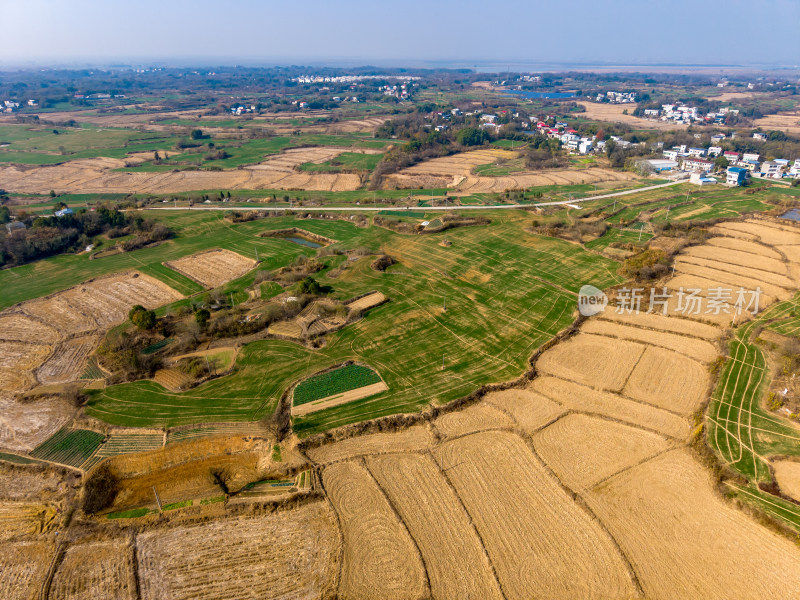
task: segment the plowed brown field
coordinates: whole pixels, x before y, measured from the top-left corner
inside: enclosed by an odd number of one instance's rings
[[[49,597],[61,600],[79,600],[109,598],[120,600],[137,600],[137,592],[133,564],[133,551],[126,543],[119,541],[76,545],[69,547],[55,574],[51,585]]]
[[[6,600],[33,600],[37,598],[48,572],[49,565],[54,553],[54,546],[47,542],[19,542],[0,544],[0,597]]]

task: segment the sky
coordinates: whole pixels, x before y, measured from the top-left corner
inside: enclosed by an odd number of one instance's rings
[[[404,0],[397,2],[374,0],[213,0],[0,0],[0,63],[6,66],[82,64],[143,63],[222,65],[245,64],[355,64],[425,66],[472,66],[480,63],[515,64],[699,64],[799,66],[800,55],[800,0],[614,0],[481,0]]]

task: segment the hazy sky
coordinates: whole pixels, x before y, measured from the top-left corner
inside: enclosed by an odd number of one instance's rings
[[[238,61],[303,64],[343,61],[365,64],[435,61],[458,61],[468,65],[477,61],[560,63],[579,62],[717,64],[800,64],[800,0],[561,0],[557,1],[469,0],[327,0],[283,1],[260,0],[0,0],[0,63],[88,61],[95,64],[134,59],[188,62],[195,57],[205,64],[234,64]]]

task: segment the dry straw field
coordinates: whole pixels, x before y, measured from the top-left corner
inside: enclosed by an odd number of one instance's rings
[[[338,574],[336,561],[339,544],[335,518],[325,503],[315,502],[294,510],[264,516],[223,519],[212,522],[147,531],[136,536],[136,549],[142,600],[224,600],[232,597],[245,598],[321,598],[332,597]]]
[[[136,304],[154,308],[181,298],[180,294],[152,277],[136,272],[127,272],[92,280],[46,297],[21,303],[0,313],[0,324],[10,325],[0,331],[0,372],[7,372],[10,376],[0,378],[0,393],[10,394],[23,392],[38,381],[42,383],[61,383],[77,379],[80,375],[85,358],[94,348],[105,329],[126,319],[129,309]]]
[[[384,187],[388,189],[443,188],[450,188],[456,192],[469,193],[490,193],[536,186],[553,185],[587,184],[614,181],[623,181],[633,179],[633,174],[595,167],[580,169],[548,169],[536,171],[523,171],[511,175],[494,177],[472,175],[472,171],[479,165],[490,164],[500,160],[518,158],[518,153],[506,150],[494,149],[486,149],[460,153],[450,156],[427,160],[385,177]]]
[[[126,541],[118,539],[113,541],[72,545],[67,550],[56,571],[51,584],[49,597],[67,600],[82,600],[88,598],[113,598],[121,600],[138,600],[133,561],[133,550]]]
[[[240,277],[249,271],[256,265],[256,261],[226,249],[212,249],[181,258],[164,264],[170,268],[186,276],[207,288],[215,288],[233,279]]]
[[[358,189],[361,184],[358,174],[303,172],[294,170],[294,166],[307,162],[323,162],[341,153],[344,149],[328,148],[303,148],[290,150],[283,154],[268,158],[261,163],[240,169],[147,172],[116,171],[125,167],[126,160],[109,158],[78,159],[51,166],[34,166],[10,165],[0,170],[0,188],[13,192],[47,194],[51,190],[67,193],[140,193],[163,194],[219,189],[295,189],[315,191],[350,191]]]

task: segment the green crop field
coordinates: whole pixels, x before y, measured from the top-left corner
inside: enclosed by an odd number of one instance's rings
[[[798,308],[798,299],[775,304],[755,319],[737,328],[730,344],[730,355],[723,367],[708,410],[708,441],[720,455],[723,461],[755,483],[773,481],[766,457],[785,454],[796,455],[800,449],[800,433],[780,418],[763,409],[760,404],[770,380],[769,366],[763,350],[751,339],[756,329],[777,320],[782,320]]]
[[[648,241],[654,236],[650,233],[645,231],[639,232],[638,227],[634,229],[622,229],[614,228],[610,229],[602,236],[585,244],[589,248],[600,250],[606,248],[615,242],[626,243],[631,243],[643,246]]]
[[[296,406],[348,391],[381,382],[380,376],[371,369],[360,365],[348,365],[331,371],[310,377],[296,386],[293,396],[293,402]]]
[[[32,457],[71,466],[78,468],[91,457],[100,445],[104,438],[103,434],[88,430],[63,428],[37,447],[31,453]]]
[[[368,418],[419,409],[430,402],[446,402],[468,394],[482,384],[519,377],[532,351],[573,320],[574,294],[586,281],[603,288],[622,281],[616,273],[618,264],[563,241],[525,234],[526,214],[501,212],[491,214],[492,224],[448,231],[449,248],[440,246],[440,235],[401,235],[381,227],[357,227],[345,221],[279,218],[234,225],[219,225],[219,215],[173,212],[168,221],[179,230],[176,247],[192,232],[223,237],[230,241],[200,239],[204,246],[230,247],[245,254],[252,243],[270,242],[258,250],[270,269],[289,263],[299,254],[314,252],[281,239],[255,237],[259,231],[296,226],[338,240],[337,248],[371,248],[374,253],[388,253],[399,261],[384,273],[370,269],[368,260],[358,262],[334,279],[318,273],[320,282],[333,288],[332,296],[344,300],[370,290],[381,290],[391,301],[371,311],[364,319],[331,335],[323,349],[314,349],[282,339],[251,342],[241,350],[233,373],[183,393],[171,393],[150,380],[124,384],[93,391],[86,413],[113,424],[139,426],[169,426],[207,422],[255,421],[271,414],[283,392],[295,383],[331,365],[353,359],[377,368],[390,390],[367,399],[295,419],[294,428],[304,434]],[[189,240],[181,255],[197,248]],[[242,281],[252,283],[252,274]]]

